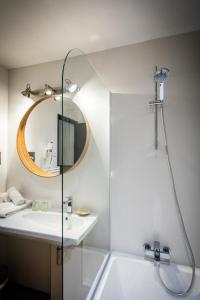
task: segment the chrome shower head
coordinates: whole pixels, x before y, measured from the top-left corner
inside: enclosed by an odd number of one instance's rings
[[[154,80],[162,83],[166,81],[169,75],[170,70],[167,68],[163,68],[165,67],[158,69],[155,74],[154,76]]]

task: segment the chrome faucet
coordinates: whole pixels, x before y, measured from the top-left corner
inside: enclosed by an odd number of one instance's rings
[[[67,206],[66,207],[66,213],[68,214],[72,214],[73,212],[72,201],[72,197],[70,196],[66,196],[64,202],[63,200],[63,205]]]
[[[154,241],[154,247],[153,245],[154,255],[154,260],[156,261],[160,261],[160,242],[158,241]]]
[[[150,244],[152,243],[145,243],[144,246],[144,255],[145,259],[147,259],[156,262],[161,262],[169,264],[170,262],[170,248],[166,246],[162,248],[159,241],[154,241],[152,245]]]

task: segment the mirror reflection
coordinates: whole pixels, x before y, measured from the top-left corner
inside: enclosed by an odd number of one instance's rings
[[[61,167],[63,164],[63,171],[65,172],[76,166],[83,155],[86,144],[87,136],[87,126],[86,121],[79,107],[70,99],[64,97],[63,106],[63,117],[61,111],[61,106],[60,102],[52,100],[52,98],[49,98],[36,106],[28,118],[25,131],[25,135],[26,147],[29,155],[36,165],[45,171],[57,175],[61,173]],[[63,158],[62,155],[62,129],[63,131]]]

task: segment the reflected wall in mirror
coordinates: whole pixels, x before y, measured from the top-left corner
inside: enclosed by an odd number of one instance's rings
[[[53,100],[53,97],[43,97],[31,106],[22,119],[18,130],[17,141],[17,147],[19,155],[25,167],[35,174],[44,177],[52,177],[61,174],[62,170],[65,172],[75,168],[79,164],[86,152],[88,146],[89,130],[87,122],[78,106],[70,99],[65,97],[63,103],[63,116],[62,113],[62,108],[60,102]],[[62,155],[62,135],[63,137],[63,158]]]

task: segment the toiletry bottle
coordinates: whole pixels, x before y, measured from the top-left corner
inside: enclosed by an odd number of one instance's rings
[[[34,200],[32,203],[32,211],[37,211],[38,209],[38,201]]]

